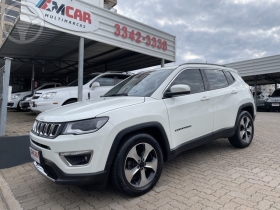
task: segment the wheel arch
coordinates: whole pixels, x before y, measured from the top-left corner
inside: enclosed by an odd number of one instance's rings
[[[235,128],[237,125],[238,117],[242,111],[246,111],[249,112],[249,113],[254,121],[255,117],[254,110],[254,104],[250,102],[251,103],[246,103],[240,106],[236,117]]]
[[[132,135],[136,133],[146,133],[152,136],[156,139],[159,144],[161,148],[163,153],[163,157],[164,161],[167,161],[171,155],[170,151],[170,147],[167,135],[163,127],[160,123],[156,122],[148,122],[150,123],[145,123],[136,125],[126,128],[118,133],[115,138],[112,145],[107,159],[106,166],[106,171],[110,170],[110,168],[112,164],[117,151],[121,145],[125,140],[127,138]]]
[[[76,98],[70,98],[66,100],[62,103],[62,105],[66,105],[64,104],[71,100],[79,100]]]

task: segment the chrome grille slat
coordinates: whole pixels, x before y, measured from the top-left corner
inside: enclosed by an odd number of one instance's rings
[[[34,127],[33,125],[32,131],[35,135],[44,137],[49,138],[55,138],[57,136],[60,129],[61,124],[53,123],[48,123],[37,121],[36,120]]]

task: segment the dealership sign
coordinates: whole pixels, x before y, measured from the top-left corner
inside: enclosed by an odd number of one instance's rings
[[[31,12],[38,16],[45,21],[59,27],[74,31],[85,32],[93,32],[99,28],[99,22],[96,18],[90,11],[83,7],[71,1],[67,0],[27,0],[27,5]]]

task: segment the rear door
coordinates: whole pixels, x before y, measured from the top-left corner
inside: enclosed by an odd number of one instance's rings
[[[172,148],[177,147],[189,141],[203,136],[208,134],[212,136],[213,122],[213,112],[212,101],[210,91],[208,91],[203,79],[200,69],[188,69],[181,72],[175,79],[168,88],[167,91],[174,85],[181,84],[189,85],[191,90],[190,94],[178,96],[176,97],[163,99],[168,111],[169,120],[172,139]]]
[[[234,126],[238,109],[238,104],[240,100],[239,94],[241,93],[237,83],[231,73],[227,71],[223,71],[222,69],[204,69],[204,72],[208,81],[211,92],[212,101],[214,114],[214,120],[213,131],[220,131],[231,128]]]

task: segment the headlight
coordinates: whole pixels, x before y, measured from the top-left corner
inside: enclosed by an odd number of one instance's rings
[[[95,118],[93,119],[80,121],[68,123],[65,126],[65,128],[62,134],[74,134],[78,135],[91,133],[95,132],[105,125],[107,122],[109,118],[110,117],[98,117],[100,118]]]
[[[42,97],[44,99],[51,99],[55,96],[56,92],[48,92],[50,93],[43,94]]]
[[[19,94],[12,94],[11,97],[12,99],[16,99],[21,95]]]

